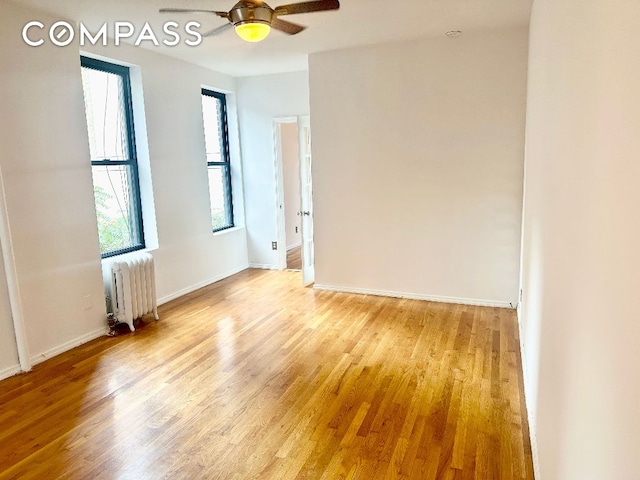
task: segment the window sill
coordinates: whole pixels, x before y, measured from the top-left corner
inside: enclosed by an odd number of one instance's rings
[[[214,232],[212,232],[214,237],[217,236],[225,235],[225,234],[241,230],[244,230],[245,227],[241,226],[235,226],[230,228]]]
[[[103,263],[106,262],[112,262],[117,260],[123,257],[137,253],[143,252],[152,254],[160,248],[156,247],[148,247],[143,249],[133,251],[101,259]],[[236,226],[231,228],[215,232],[212,232],[214,237],[221,236],[234,232],[242,230],[246,230],[244,226]]]
[[[147,253],[151,254],[159,248],[153,247],[155,248],[145,248],[108,257],[100,259],[102,263],[110,263],[126,257],[132,255],[140,253]]]

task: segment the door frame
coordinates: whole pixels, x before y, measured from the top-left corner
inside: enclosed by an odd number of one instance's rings
[[[274,117],[273,122],[274,148],[274,162],[276,195],[276,239],[278,247],[277,252],[277,266],[278,270],[283,270],[287,268],[286,231],[284,204],[284,182],[281,135],[281,126],[284,124],[296,124],[298,127],[298,116],[288,116],[284,117]],[[298,141],[298,151],[299,149],[299,139]],[[298,155],[298,163],[299,161],[299,153]]]
[[[20,290],[15,262],[13,245],[5,194],[5,184],[1,167],[0,169],[0,248],[4,264],[4,274],[6,277],[8,294],[12,317],[20,369],[24,372],[30,371],[32,366],[26,334]]]

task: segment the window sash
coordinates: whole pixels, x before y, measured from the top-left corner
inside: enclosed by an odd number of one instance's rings
[[[232,201],[232,194],[230,172],[230,164],[227,162],[207,162],[208,167],[221,167],[222,175],[222,183],[223,192],[222,192],[225,210],[225,225],[218,228],[213,228],[213,233],[234,227]],[[211,189],[212,185],[210,183],[209,188]]]
[[[218,134],[222,143],[221,148],[221,157],[223,161],[215,162],[207,162],[207,167],[221,167],[223,175],[223,194],[225,211],[226,225],[219,228],[213,228],[213,233],[234,227],[231,176],[229,143],[228,130],[228,121],[227,112],[226,95],[222,93],[206,89],[201,90],[202,95],[216,98],[219,103],[220,107],[218,115]],[[213,185],[209,185],[210,190]]]
[[[117,75],[122,79],[122,97],[126,128],[126,149],[129,158],[125,160],[111,160],[107,158],[99,160],[91,160],[91,166],[128,166],[127,170],[130,177],[128,180],[130,200],[130,226],[134,231],[131,246],[113,251],[101,252],[101,258],[106,258],[138,250],[145,248],[144,234],[140,188],[133,118],[133,110],[129,67],[118,65],[87,57],[81,56],[81,63],[82,67]]]
[[[104,258],[137,250],[144,248],[143,237],[141,237],[141,227],[138,223],[137,209],[135,203],[135,175],[132,164],[122,163],[118,165],[92,165],[92,175],[94,179],[95,209],[98,221],[101,254]],[[106,180],[114,189],[105,186]]]

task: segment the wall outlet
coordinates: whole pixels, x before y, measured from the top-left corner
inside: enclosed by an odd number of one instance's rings
[[[298,226],[296,226],[295,229],[295,233],[298,233]]]
[[[277,250],[277,243],[278,242],[274,241],[272,243],[272,250]]]

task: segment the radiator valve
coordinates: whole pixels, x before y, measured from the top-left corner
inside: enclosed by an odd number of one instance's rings
[[[116,326],[119,323],[117,318],[114,313],[108,313],[107,316],[107,321],[109,328],[108,336],[116,336],[117,334]]]

